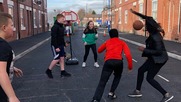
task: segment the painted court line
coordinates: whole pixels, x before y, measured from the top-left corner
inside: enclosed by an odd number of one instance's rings
[[[171,82],[169,80],[164,77],[160,75],[156,75],[167,82]]]
[[[120,37],[119,38],[127,42],[134,44],[138,46],[145,46],[145,45],[134,41],[130,40]],[[179,60],[181,60],[181,56],[170,52],[167,52],[169,57]]]
[[[23,52],[19,54],[15,57],[15,60],[17,60],[21,58],[25,55],[38,47],[50,39],[50,37],[46,39],[31,47]]]

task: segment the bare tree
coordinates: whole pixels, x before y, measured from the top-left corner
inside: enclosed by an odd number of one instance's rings
[[[85,15],[85,9],[81,8],[82,9],[79,9],[77,13],[79,17],[80,20],[84,20],[83,19]]]

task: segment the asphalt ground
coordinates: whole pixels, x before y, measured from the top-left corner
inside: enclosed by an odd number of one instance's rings
[[[87,68],[81,68],[84,52],[84,46],[81,39],[82,31],[82,27],[72,36],[73,56],[79,60],[79,65],[65,65],[66,70],[72,74],[72,77],[68,78],[60,78],[60,68],[56,66],[53,70],[54,79],[50,79],[46,76],[45,71],[48,67],[53,56],[50,47],[50,42],[49,38],[50,36],[50,32],[43,33],[19,40],[10,43],[15,51],[16,55],[20,56],[16,61],[15,65],[23,70],[24,74],[23,78],[17,78],[15,77],[12,84],[18,97],[20,98],[21,102],[89,102],[92,98],[99,81],[102,68],[103,64],[104,53],[98,55],[98,63],[100,64],[100,68],[96,68],[92,65],[94,64],[92,51],[91,50],[87,60]],[[118,98],[115,100],[111,100],[106,97],[108,93],[112,82],[113,76],[111,76],[106,86],[104,94],[102,98],[101,102],[159,102],[162,97],[160,93],[148,84],[147,80],[144,80],[142,88],[143,97],[135,99],[126,96],[135,89],[136,81],[137,69],[141,66],[145,59],[141,57],[141,53],[137,49],[138,46],[131,43],[127,42],[133,56],[133,60],[134,68],[132,72],[128,74],[126,60],[124,60],[124,69],[120,83],[116,91]],[[155,77],[161,85],[176,97],[170,102],[180,102],[181,98],[180,97],[181,91],[180,84],[181,86],[180,76],[181,71],[180,68],[181,64],[179,59],[170,58],[166,64],[161,70],[158,74],[168,80],[167,81],[162,78],[158,76]],[[166,41],[165,45],[168,46],[167,49],[168,51],[175,50],[172,52],[179,55],[180,51],[180,44],[178,43]],[[137,41],[144,44],[145,37],[134,35],[122,34],[119,36],[124,38]],[[108,35],[104,37],[102,33],[104,29],[99,29],[99,38],[97,41],[97,47],[101,45],[105,40],[109,38]],[[69,46],[65,51],[69,52]],[[170,45],[166,44],[169,43]]]

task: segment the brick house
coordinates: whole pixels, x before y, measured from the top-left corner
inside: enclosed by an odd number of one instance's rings
[[[83,18],[82,23],[85,27],[86,25],[88,22],[88,21],[93,20],[91,21],[97,22],[98,20],[102,20],[102,15],[100,14],[91,15],[93,14],[88,14]]]
[[[141,31],[134,31],[132,27],[132,24],[135,20],[140,19],[140,18],[131,13],[129,10],[131,8],[143,14],[147,13],[148,16],[152,16],[156,21],[160,23],[162,27],[165,31],[166,35],[165,35],[164,39],[181,42],[181,26],[180,28],[181,22],[181,0],[111,0],[111,8],[110,8],[112,12],[111,11],[112,28],[117,28],[119,31],[132,33],[134,32],[138,34],[145,35],[144,30],[143,28]],[[106,10],[103,10],[102,15],[105,15]],[[105,18],[105,16],[103,19],[104,22]]]
[[[13,19],[14,27],[14,34],[13,38],[9,39],[9,41],[11,41],[23,38],[37,34],[43,32],[48,31],[47,16],[47,0],[0,0],[0,12],[6,12],[12,15]]]

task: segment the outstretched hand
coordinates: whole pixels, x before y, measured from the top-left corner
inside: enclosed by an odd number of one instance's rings
[[[17,78],[18,77],[22,77],[23,75],[23,74],[22,70],[15,67],[14,68],[14,72]]]
[[[131,7],[130,12],[134,13],[135,12]]]

